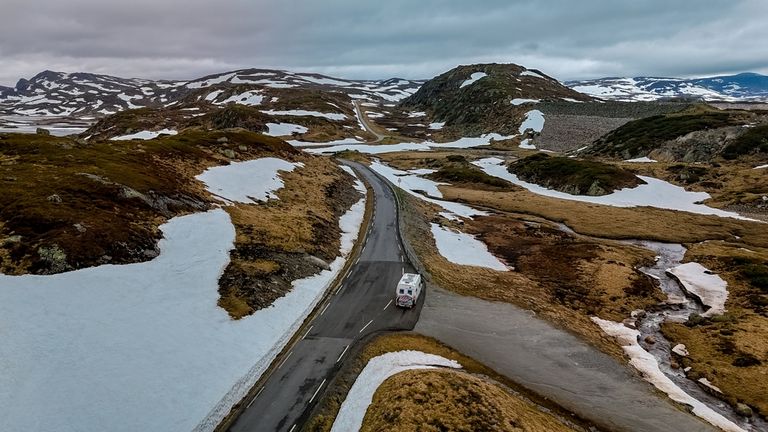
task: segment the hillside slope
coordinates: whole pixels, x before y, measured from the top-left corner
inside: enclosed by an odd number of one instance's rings
[[[536,70],[529,70],[522,66],[511,64],[479,64],[460,66],[429,80],[414,94],[400,103],[400,107],[415,111],[426,111],[434,121],[444,122],[446,126],[465,136],[472,136],[490,132],[494,132],[506,135],[516,133],[529,104],[540,101],[568,100],[573,101],[590,101],[592,98],[568,88],[557,81]]]

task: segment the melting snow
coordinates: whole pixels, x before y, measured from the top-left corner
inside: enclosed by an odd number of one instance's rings
[[[470,85],[483,78],[488,76],[486,73],[482,72],[474,72],[476,73],[472,73],[470,78],[464,81],[460,86],[460,88],[463,88]]]
[[[440,130],[444,127],[446,123],[444,122],[434,122],[429,124],[429,129],[436,130]]]
[[[324,113],[316,111],[298,110],[286,110],[282,111],[274,110],[264,110],[263,113],[271,115],[301,116],[310,116],[321,117],[337,121],[346,119],[348,117],[344,114],[338,113]]]
[[[531,110],[526,113],[526,118],[520,126],[519,131],[521,134],[525,132],[530,129],[538,133],[543,130],[545,120],[542,112],[538,110]]]
[[[514,98],[516,99],[512,99],[511,104],[516,106],[524,104],[533,103],[537,103],[541,101],[538,99],[534,99]]]
[[[547,79],[545,77],[537,73],[527,70],[525,71],[524,71],[519,75],[524,76],[530,76],[539,78],[543,79]]]
[[[229,165],[212,167],[196,177],[196,179],[202,181],[210,192],[219,197],[231,202],[237,202],[251,204],[255,202],[278,198],[273,192],[283,187],[283,182],[279,175],[279,171],[291,172],[297,167],[302,167],[304,164],[288,162],[278,158],[262,158],[241,162],[234,162]]]
[[[692,397],[679,387],[659,369],[659,365],[655,357],[640,346],[637,339],[641,336],[639,331],[625,327],[622,323],[615,322],[593,317],[592,321],[599,325],[606,334],[616,339],[630,359],[630,364],[642,374],[644,379],[666,394],[674,401],[690,406],[694,414],[715,426],[729,432],[747,432],[703,403]]]
[[[308,128],[300,125],[289,123],[267,123],[266,125],[268,129],[267,135],[274,136],[289,136],[295,133],[302,134],[307,132]]]
[[[485,244],[477,239],[473,236],[459,231],[453,231],[435,223],[431,223],[431,231],[436,243],[438,250],[442,256],[452,263],[463,265],[485,267],[493,270],[504,271],[508,271],[508,268],[493,255],[488,250]]]
[[[240,94],[231,96],[223,101],[217,102],[217,104],[225,104],[234,102],[235,103],[243,105],[252,106],[260,105],[262,103],[264,96],[260,94],[260,90],[251,90]]]
[[[768,168],[768,164],[764,165],[762,165],[754,167],[753,169],[763,169]]]
[[[462,368],[460,364],[454,360],[450,360],[443,357],[418,351],[400,351],[388,353],[372,358],[358,376],[342,404],[332,427],[331,432],[356,432],[360,430],[367,410],[373,399],[373,395],[379,387],[387,378],[404,371],[416,369],[432,369],[440,367],[458,369]]]
[[[167,129],[168,128],[157,131],[142,131],[132,134],[115,137],[111,138],[111,140],[119,141],[122,140],[134,140],[132,139],[148,140],[156,138],[161,135],[175,135],[179,132],[175,131],[177,130]]]
[[[647,183],[633,188],[625,188],[603,196],[574,195],[546,188],[542,186],[520,180],[517,176],[508,172],[503,160],[496,158],[486,158],[473,162],[474,164],[490,175],[507,180],[534,193],[555,198],[621,207],[637,207],[646,206],[709,215],[747,220],[752,220],[733,213],[713,208],[698,203],[709,198],[709,194],[702,192],[690,192],[685,189],[655,178],[643,176],[637,176]]]
[[[690,294],[696,297],[709,309],[701,315],[705,316],[719,315],[725,312],[725,304],[728,296],[727,283],[721,278],[718,275],[714,274],[705,267],[695,262],[690,262],[668,269],[667,272],[679,280],[684,289]]]
[[[624,160],[624,162],[637,163],[654,163],[658,161],[651,159],[648,157],[641,157],[639,158]]]

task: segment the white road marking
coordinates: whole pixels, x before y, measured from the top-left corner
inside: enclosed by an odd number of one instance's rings
[[[296,426],[296,424],[294,424],[289,431],[289,432],[293,432],[295,430]]]
[[[337,359],[336,362],[337,364],[340,361],[343,356],[347,351],[349,347],[349,345],[347,345],[343,351]]]
[[[314,326],[310,326],[305,334],[302,339],[305,339],[308,335],[313,327]]]
[[[360,333],[366,329],[373,321],[374,320],[370,320],[359,332]]]
[[[387,304],[383,309],[384,310],[385,310],[390,306],[393,301],[391,298],[390,300]]]
[[[401,270],[401,274],[404,274],[404,269],[405,271],[404,266]]]
[[[326,381],[326,379],[323,379],[323,380],[316,390],[313,395],[309,401],[309,404],[311,404]]]
[[[329,308],[330,304],[331,303],[328,303],[321,312],[320,315],[321,317],[325,311]]]
[[[263,385],[261,388],[249,403],[247,404],[246,409],[249,409],[251,406],[260,395],[263,391],[265,387]]]
[[[293,352],[292,350],[283,360],[280,364],[277,369],[280,369],[285,363],[292,354]]]
[[[360,260],[360,256],[358,256],[358,258],[356,260],[355,265],[356,265],[358,264]]]

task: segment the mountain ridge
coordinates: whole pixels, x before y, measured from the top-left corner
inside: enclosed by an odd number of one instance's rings
[[[601,99],[621,101],[652,101],[683,98],[710,101],[735,102],[763,102],[768,101],[768,76],[753,72],[743,72],[738,74],[693,78],[657,77],[649,76],[627,77],[608,77],[586,80],[565,81],[566,85],[575,90]]]

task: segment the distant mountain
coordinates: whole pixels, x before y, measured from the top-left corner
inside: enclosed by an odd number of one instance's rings
[[[427,112],[432,119],[439,122],[445,122],[448,127],[459,128],[459,133],[468,136],[489,132],[496,132],[504,134],[515,134],[519,127],[522,114],[532,109],[532,105],[537,102],[562,100],[576,102],[585,102],[593,99],[589,96],[575,91],[537,70],[531,70],[515,64],[478,64],[459,66],[428,81],[412,96],[402,101],[399,105],[405,108]]]
[[[591,80],[573,81],[566,82],[566,85],[575,90],[601,99],[623,101],[651,101],[680,98],[713,101],[768,101],[768,76],[752,73],[739,73],[741,74],[701,78],[687,79],[646,77],[624,78],[604,78]]]
[[[21,79],[14,88],[0,87],[0,114],[51,116],[101,117],[134,108],[162,108],[185,102],[203,101],[215,104],[239,103],[248,104],[253,101],[306,91],[324,91],[342,93],[349,99],[359,99],[374,102],[394,103],[414,94],[422,82],[400,79],[393,79],[377,81],[362,81],[339,79],[317,74],[258,69],[245,69],[212,75],[189,81],[172,81],[123,78],[87,73],[68,73],[48,71],[41,72],[30,79]]]

